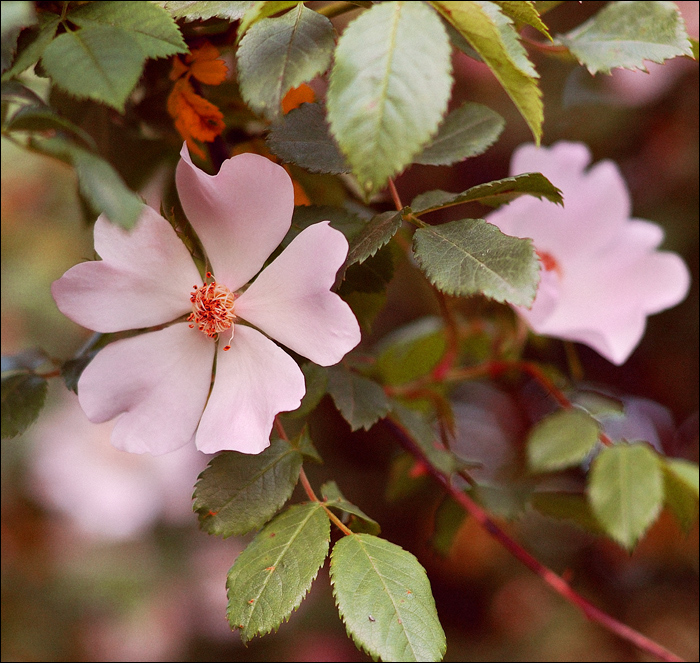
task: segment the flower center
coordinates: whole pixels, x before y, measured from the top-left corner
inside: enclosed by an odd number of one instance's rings
[[[549,253],[544,251],[536,250],[536,253],[540,260],[543,266],[546,271],[554,271],[560,278],[564,275],[561,267],[557,260]]]
[[[206,278],[212,280],[201,287],[195,285],[190,296],[193,311],[187,319],[191,322],[190,328],[196,327],[211,338],[216,338],[217,334],[232,327],[235,319],[234,307],[235,295],[225,286],[214,281],[211,273],[207,271]],[[226,345],[223,350],[229,350],[231,345]]]

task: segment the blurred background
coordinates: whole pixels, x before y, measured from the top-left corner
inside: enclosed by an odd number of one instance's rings
[[[110,424],[87,423],[74,394],[54,379],[38,422],[22,436],[2,443],[2,659],[15,661],[363,661],[338,618],[324,567],[300,608],[279,631],[244,646],[226,623],[225,575],[247,540],[212,538],[198,531],[190,500],[193,484],[208,458],[190,449],[158,458],[120,453],[109,445]],[[587,382],[603,386],[638,406],[639,420],[671,455],[698,461],[698,66],[686,58],[649,66],[650,73],[624,72],[592,78],[583,68],[531,54],[542,79],[545,104],[544,145],[560,139],[586,141],[596,161],[605,157],[618,162],[630,189],[636,217],[656,221],[666,229],[664,248],[682,254],[693,275],[691,293],[680,306],[650,318],[643,342],[624,366],[615,367],[585,347],[577,346]],[[398,448],[382,427],[353,435],[326,397],[311,422],[313,437],[326,465],[308,468],[312,483],[337,478],[346,497],[381,523],[383,536],[413,552],[428,571],[448,644],[447,661],[624,661],[649,659],[584,617],[517,562],[472,521],[465,520],[448,552],[439,554],[430,543],[441,493],[425,479],[403,495],[388,490]],[[61,163],[20,150],[2,139],[2,354],[14,354],[37,346],[58,359],[69,359],[90,335],[57,312],[49,285],[77,262],[94,257],[91,232],[83,224],[73,172]],[[690,660],[698,660],[698,526],[686,535],[666,511],[631,556],[612,543],[532,513],[503,525],[524,547],[559,573],[566,573],[574,588],[607,612]],[[454,191],[506,176],[513,148],[531,139],[523,120],[484,66],[456,54],[453,106],[467,100],[486,104],[506,117],[507,126],[499,142],[483,155],[452,168],[413,166],[396,180],[399,192],[406,202],[421,191],[437,188]],[[528,428],[520,404],[506,393],[484,383],[455,396],[457,416],[490,443],[493,462],[505,462]],[[401,323],[438,311],[428,289],[406,265],[400,266],[368,346]],[[565,3],[547,16],[553,33],[568,31],[605,3]],[[532,355],[567,369],[561,343],[538,344]],[[680,2],[690,35],[698,37],[698,2]]]

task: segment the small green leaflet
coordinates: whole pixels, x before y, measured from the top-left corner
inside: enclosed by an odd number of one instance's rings
[[[509,17],[502,13],[498,5],[492,2],[475,0],[470,2],[435,1],[431,3],[459,32],[469,43],[489,67],[512,100],[529,126],[537,144],[541,139],[543,118],[543,107],[540,90],[537,83],[537,73],[529,60]]]
[[[565,35],[558,35],[557,40],[566,46],[582,65],[586,66],[592,75],[600,72],[609,74],[612,68],[640,69],[646,71],[644,60],[660,63],[667,59],[683,55],[692,56],[692,49],[677,5],[673,2],[639,0],[635,2],[611,2],[585,23]]]
[[[389,401],[381,386],[369,379],[356,374],[340,366],[328,369],[328,390],[336,406],[353,431],[363,428],[368,431],[377,421],[385,416],[389,410]]]
[[[396,212],[389,211],[373,217],[353,239],[350,243],[348,254],[345,265],[349,266],[357,263],[362,263],[369,258],[391,240],[401,226],[403,218],[403,211]]]
[[[659,459],[652,449],[645,444],[629,444],[621,443],[614,446],[604,448],[593,462],[589,477],[588,496],[593,511],[599,523],[610,537],[629,551],[634,547],[639,539],[658,516],[664,500],[663,475]]]
[[[91,136],[81,128],[60,115],[51,107],[43,104],[39,106],[35,105],[25,106],[17,111],[7,124],[7,129],[11,131],[28,131],[37,133],[47,131],[66,132],[77,138],[87,147],[92,150],[98,149],[95,142]]]
[[[434,516],[434,530],[431,539],[431,543],[437,552],[444,557],[448,556],[460,528],[466,518],[466,514],[462,506],[450,496],[445,496],[442,502],[437,509]]]
[[[218,454],[201,474],[195,487],[193,508],[198,514],[201,528],[208,533],[225,537],[244,534],[265,524],[290,497],[298,479],[303,457],[284,440],[276,440],[260,454],[252,455],[229,451]]]
[[[530,432],[527,443],[527,451],[529,466],[534,472],[543,472],[560,470],[579,464],[589,455],[596,445],[599,434],[599,427],[596,421],[587,413],[579,409],[573,408],[558,411],[542,419]]]
[[[20,36],[17,46],[17,52],[11,68],[2,74],[3,81],[18,75],[35,64],[41,57],[45,49],[54,38],[60,22],[60,18],[54,15],[41,13],[38,25],[24,31]]]
[[[302,366],[302,371],[304,375],[306,387],[306,392],[298,409],[286,414],[293,418],[303,418],[313,411],[327,391],[327,387],[328,379],[326,369],[317,365],[312,362],[308,362]]]
[[[465,219],[437,226],[428,226],[417,230],[414,235],[413,252],[418,263],[432,284],[447,294],[461,296],[482,294],[497,301],[526,306],[532,305],[539,279],[539,264],[531,240],[511,237],[504,234],[496,227],[481,219]]]
[[[211,18],[220,18],[234,21],[242,18],[245,13],[255,4],[254,0],[235,1],[219,0],[214,1],[204,0],[172,0],[156,3],[162,6],[176,19],[182,19],[188,22],[196,20],[207,20]]]
[[[604,533],[594,514],[589,502],[584,494],[551,491],[547,492],[537,492],[530,495],[530,503],[535,510],[545,516],[559,520],[565,520],[587,531],[600,535]]]
[[[482,154],[498,139],[505,125],[505,120],[497,113],[484,105],[467,102],[457,109],[449,113],[439,128],[435,139],[429,143],[420,155],[414,159],[414,163],[429,165],[449,165]]]
[[[335,481],[329,481],[321,486],[321,493],[324,499],[324,503],[327,507],[334,508],[356,518],[350,523],[353,531],[360,532],[364,532],[375,535],[380,534],[380,526],[376,521],[368,516],[358,507],[347,500],[341,492]]]
[[[439,18],[422,2],[394,1],[375,5],[348,25],[338,43],[327,96],[328,114],[331,130],[366,195],[382,188],[389,178],[407,166],[436,132],[447,107],[452,82],[449,38]]]
[[[336,542],[331,555],[330,575],[337,606],[348,631],[355,643],[373,657],[388,661],[441,661],[446,649],[446,639],[438,617],[426,572],[414,556],[392,543],[368,534],[352,534]]]
[[[319,502],[292,506],[274,519],[259,532],[251,543],[238,557],[228,574],[227,586],[229,599],[227,614],[229,623],[233,629],[240,629],[243,642],[247,642],[257,635],[263,635],[278,627],[299,605],[309,589],[328,553],[330,534],[330,524],[327,516]]]
[[[1,396],[1,435],[3,439],[14,437],[24,432],[37,418],[45,400],[48,383],[46,379],[33,373],[20,373],[2,377]]]
[[[509,202],[523,195],[531,195],[540,199],[544,198],[557,204],[563,204],[562,192],[540,173],[526,173],[478,185],[460,193],[452,193],[440,190],[429,191],[418,195],[412,202],[410,206],[413,213],[417,215],[460,204],[477,201],[482,204],[495,207]]]
[[[515,21],[519,23],[527,24],[536,29],[552,41],[548,28],[541,19],[539,14],[533,2],[527,1],[496,1],[495,4],[499,5],[502,11]]]
[[[334,28],[329,19],[299,3],[295,8],[278,18],[268,18],[258,22],[250,28],[241,41],[237,54],[239,80],[242,97],[251,108],[272,121],[281,115],[281,100],[289,90],[325,71],[329,66],[335,44]]]
[[[665,503],[675,515],[684,531],[688,533],[698,516],[699,476],[698,465],[682,459],[664,458],[662,462],[664,477]]]

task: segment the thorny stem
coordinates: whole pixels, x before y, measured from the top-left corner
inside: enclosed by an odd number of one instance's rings
[[[429,460],[403,427],[392,419],[385,419],[386,424],[398,439],[402,447],[422,463],[426,470],[460,506],[476,520],[484,529],[516,558],[537,575],[566,600],[580,609],[588,619],[597,623],[642,650],[664,661],[682,662],[684,660],[659,644],[599,609],[572,589],[563,578],[541,563],[499,527],[480,506],[473,501],[468,495],[451,484],[449,477],[430,464]]]
[[[302,486],[308,497],[311,501],[319,503],[326,513],[328,517],[345,535],[349,535],[354,534],[340,520],[316,495],[304,471],[303,466],[300,469],[300,479]],[[276,416],[274,420],[275,428],[282,439],[289,442],[289,439],[279,417]]]

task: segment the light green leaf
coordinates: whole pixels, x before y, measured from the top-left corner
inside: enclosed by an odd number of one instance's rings
[[[328,369],[328,390],[336,406],[353,431],[363,428],[368,430],[389,412],[389,402],[381,386],[369,379],[361,376],[342,367],[338,366]]]
[[[59,136],[48,139],[30,139],[29,146],[36,151],[55,157],[71,165],[75,168],[81,193],[97,211],[103,213],[113,223],[127,229],[132,228],[140,216],[143,208],[143,203],[137,195],[128,189],[119,175],[109,163],[95,154]]]
[[[446,639],[438,617],[426,572],[414,556],[392,543],[368,534],[355,534],[344,537],[336,543],[331,554],[330,574],[337,606],[348,631],[355,643],[373,657],[388,661],[441,661],[446,649]]]
[[[376,5],[349,24],[338,43],[327,96],[328,116],[332,132],[366,194],[383,187],[388,179],[409,164],[436,132],[446,109],[452,83],[449,38],[439,18],[421,2],[394,1]]]
[[[514,520],[522,515],[532,492],[531,486],[514,483],[502,486],[477,485],[472,490],[472,498],[489,512],[501,518],[508,520]]]
[[[420,194],[413,200],[410,207],[413,213],[417,215],[444,208],[464,203],[477,201],[484,205],[497,206],[511,201],[522,195],[531,195],[540,199],[544,198],[558,204],[563,204],[563,199],[560,190],[553,185],[541,173],[527,173],[478,185],[458,194],[437,190],[431,191]]]
[[[582,408],[597,419],[624,416],[624,403],[620,400],[607,394],[586,390],[581,390],[574,393],[569,396],[571,402]]]
[[[537,144],[539,144],[542,132],[543,112],[541,93],[536,80],[537,74],[519,40],[510,18],[504,15],[495,3],[475,0],[471,2],[458,2],[436,1],[431,3],[460,33],[471,45],[491,70],[512,100],[529,126]]]
[[[70,13],[69,17],[72,22],[84,28],[98,26],[112,26],[122,28],[135,37],[141,47],[144,56],[148,58],[163,58],[179,53],[186,53],[188,49],[177,25],[167,11],[150,2],[91,2],[79,7]]]
[[[291,507],[279,515],[260,531],[249,546],[240,554],[228,574],[227,586],[229,598],[227,616],[231,627],[240,629],[243,642],[247,642],[257,635],[263,635],[278,627],[299,605],[309,589],[328,553],[330,534],[330,526],[328,518],[320,504],[316,502]]]
[[[237,40],[240,41],[250,27],[261,20],[295,6],[299,4],[302,0],[278,0],[264,1],[253,2],[250,8],[246,10],[241,20],[238,30]]]
[[[530,495],[531,506],[542,515],[558,520],[565,520],[585,530],[598,535],[605,533],[598,522],[589,502],[584,494],[569,493],[553,491],[549,492],[538,492]]]
[[[351,521],[350,526],[353,531],[360,531],[371,534],[376,535],[380,534],[380,526],[376,521],[368,516],[358,507],[347,500],[341,492],[335,481],[330,481],[325,483],[321,487],[321,493],[324,499],[324,502],[327,507],[334,508],[359,520],[355,520]]]
[[[126,100],[138,81],[142,71],[145,59],[139,40],[128,31],[122,28],[95,25],[72,32],[66,32],[58,36],[45,48],[42,58],[42,64],[55,84],[70,94],[80,98],[89,98],[108,104],[123,113]]]
[[[466,296],[482,294],[497,301],[526,306],[532,305],[539,279],[539,265],[531,239],[519,239],[505,235],[496,227],[481,219],[465,219],[437,226],[430,226],[418,229],[414,234],[413,248],[414,256],[432,284],[442,291],[451,295]]]
[[[220,18],[232,21],[239,20],[255,4],[255,0],[232,1],[222,0],[172,0],[156,3],[164,7],[174,19],[182,19],[187,22],[198,20],[207,20],[211,18]]]
[[[327,122],[324,106],[314,103],[305,103],[289,112],[277,123],[271,129],[267,139],[267,144],[270,150],[284,161],[293,163],[311,172],[331,173],[336,174],[350,172],[350,168],[330,132]]]
[[[9,0],[0,3],[1,17],[1,60],[0,65],[3,72],[8,69],[10,65],[17,46],[17,39],[22,29],[33,25],[37,22],[37,18],[33,2],[21,0]]]
[[[390,385],[400,385],[426,375],[437,365],[444,354],[447,346],[443,323],[440,318],[431,316],[419,319],[399,329],[382,339],[377,348],[379,352],[376,365],[384,383]]]
[[[194,500],[194,509],[199,515],[200,527],[208,533],[225,537],[244,534],[265,524],[289,498],[297,482],[303,456],[284,440],[276,440],[260,454],[252,455],[230,451],[224,452],[215,457],[201,474],[195,487]]]
[[[39,25],[24,31],[21,35],[17,45],[17,53],[10,69],[4,72],[2,76],[3,81],[18,75],[35,64],[41,57],[44,51],[54,38],[60,22],[60,18],[53,14],[40,14]]]
[[[689,37],[689,41],[691,45],[692,56],[691,54],[692,59],[697,60],[700,56],[700,44],[697,38]]]
[[[403,218],[403,212],[388,211],[373,217],[353,239],[350,243],[348,254],[345,265],[349,266],[358,263],[362,263],[369,258],[391,240],[401,226]]]
[[[3,376],[1,386],[1,435],[3,439],[14,437],[22,433],[36,420],[44,403],[48,384],[46,379],[33,373],[20,373]]]
[[[513,1],[496,1],[495,4],[499,5],[503,12],[516,22],[526,24],[536,29],[552,41],[548,28],[543,22],[533,2]]]
[[[692,56],[692,52],[684,24],[676,3],[670,2],[637,0],[636,2],[611,2],[585,23],[565,35],[558,36],[557,40],[566,46],[577,59],[593,74],[600,72],[609,74],[612,68],[640,69],[646,71],[644,60],[660,63],[667,59],[682,55]]]
[[[599,425],[588,413],[576,408],[557,411],[538,422],[529,433],[527,443],[527,451],[529,466],[535,472],[556,471],[580,464],[593,450],[597,442],[599,434]]]
[[[428,165],[449,165],[484,153],[499,137],[505,125],[505,121],[499,114],[487,107],[480,104],[467,102],[447,116],[439,128],[437,136],[413,162]]]
[[[588,494],[589,500],[597,520],[609,536],[629,550],[635,546],[638,540],[659,515],[664,498],[663,475],[658,456],[645,444],[618,444],[603,449],[593,462],[589,477]]]
[[[664,474],[665,503],[669,507],[676,517],[684,531],[688,533],[698,516],[699,478],[699,472],[698,465],[682,459],[675,459],[665,458],[662,463]]]
[[[329,66],[335,44],[334,29],[329,19],[300,5],[278,18],[269,18],[252,26],[241,41],[237,53],[238,71],[241,94],[248,105],[257,112],[272,120],[280,116],[282,99],[289,90],[325,71]]]

